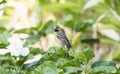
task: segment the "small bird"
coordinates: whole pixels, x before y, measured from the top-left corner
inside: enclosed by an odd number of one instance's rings
[[[71,44],[66,36],[65,31],[62,29],[61,29],[57,24],[54,29],[54,30],[56,33],[57,38],[66,46],[68,50],[72,47]]]

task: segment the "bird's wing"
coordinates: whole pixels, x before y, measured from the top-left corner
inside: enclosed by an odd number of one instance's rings
[[[65,34],[64,30],[61,30],[57,36],[59,40],[61,40],[63,44],[64,44],[69,48],[71,48],[71,45]]]

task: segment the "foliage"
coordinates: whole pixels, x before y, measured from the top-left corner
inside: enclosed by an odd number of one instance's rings
[[[36,4],[29,4],[32,0],[28,0],[22,1],[26,3],[27,3],[28,7],[27,11],[29,11],[27,15],[29,20],[32,11],[36,13],[39,21],[37,23],[33,23],[37,25],[36,26],[28,28],[18,29],[13,28],[15,27],[8,28],[10,27],[6,27],[10,24],[12,18],[11,17],[12,13],[15,9],[14,4],[10,6],[9,5],[10,1],[8,0],[1,0],[0,3],[0,35],[0,74],[20,74],[18,73],[25,74],[120,74],[120,67],[118,67],[120,59],[119,57],[120,55],[120,45],[119,47],[120,41],[120,9],[120,0],[33,0]],[[54,33],[54,25],[56,25],[56,22],[60,24],[64,29],[70,31],[66,34],[72,44],[72,48],[68,51],[65,47],[58,47],[54,45],[53,47],[49,47],[45,52],[43,47],[35,47],[34,45],[39,42],[39,43],[43,43],[41,41],[44,37],[47,41],[47,36]],[[8,38],[15,35],[16,34],[25,34],[29,36],[20,38],[24,41],[24,44],[23,49],[25,46],[28,47],[30,52],[29,55],[25,56],[14,56],[10,53],[6,53],[4,54],[3,55],[2,50],[6,49],[9,44]],[[45,20],[43,19],[49,19],[50,16],[46,16],[50,14],[54,16],[55,19]],[[36,60],[34,60],[36,56],[40,55],[42,55]],[[31,60],[33,60],[32,62],[26,63],[27,62]],[[29,24],[32,24],[31,23],[30,19],[28,22],[30,22]],[[22,20],[18,19],[18,22]],[[72,34],[67,34],[70,32]],[[44,47],[47,47],[47,43],[46,46]],[[36,21],[36,19],[33,20]],[[52,41],[51,44],[53,43]]]

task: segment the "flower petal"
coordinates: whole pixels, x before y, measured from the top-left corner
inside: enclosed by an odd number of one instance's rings
[[[14,37],[10,37],[8,40],[10,44],[12,44],[18,47],[18,48],[23,47],[23,41],[18,38]]]
[[[4,55],[9,52],[7,49],[0,49],[0,55]]]
[[[25,47],[21,49],[21,55],[23,56],[27,56],[29,53],[29,49],[26,47]]]
[[[18,49],[18,51],[14,49],[11,51],[10,50],[11,54],[12,55],[17,57],[18,56],[20,56],[20,51]]]

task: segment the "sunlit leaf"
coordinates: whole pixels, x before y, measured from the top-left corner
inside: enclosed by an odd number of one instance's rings
[[[37,68],[35,69],[37,70],[41,73],[39,74],[57,74],[58,72],[57,68],[55,66],[52,62],[48,61],[49,62],[45,62]]]
[[[97,5],[104,0],[96,0],[98,1],[94,0],[91,0],[87,1],[87,2],[84,7],[83,10],[85,10],[93,6]]]
[[[7,32],[3,32],[0,36],[0,43],[5,45],[2,46],[7,45],[8,45],[8,39],[10,36],[11,35]]]
[[[66,74],[80,74],[82,72],[81,68],[77,67],[67,67],[64,69]]]
[[[67,2],[63,4],[59,3],[48,4],[42,7],[42,9],[48,11],[53,12],[57,12],[63,9],[70,8],[77,8],[79,6],[74,3],[70,2]]]
[[[94,54],[94,53],[93,49],[87,48],[86,49],[82,49],[84,50],[82,51],[86,57],[88,63],[95,55]]]
[[[85,54],[82,52],[80,51],[78,52],[73,56],[77,59],[82,60],[82,62],[86,63],[87,62]]]

